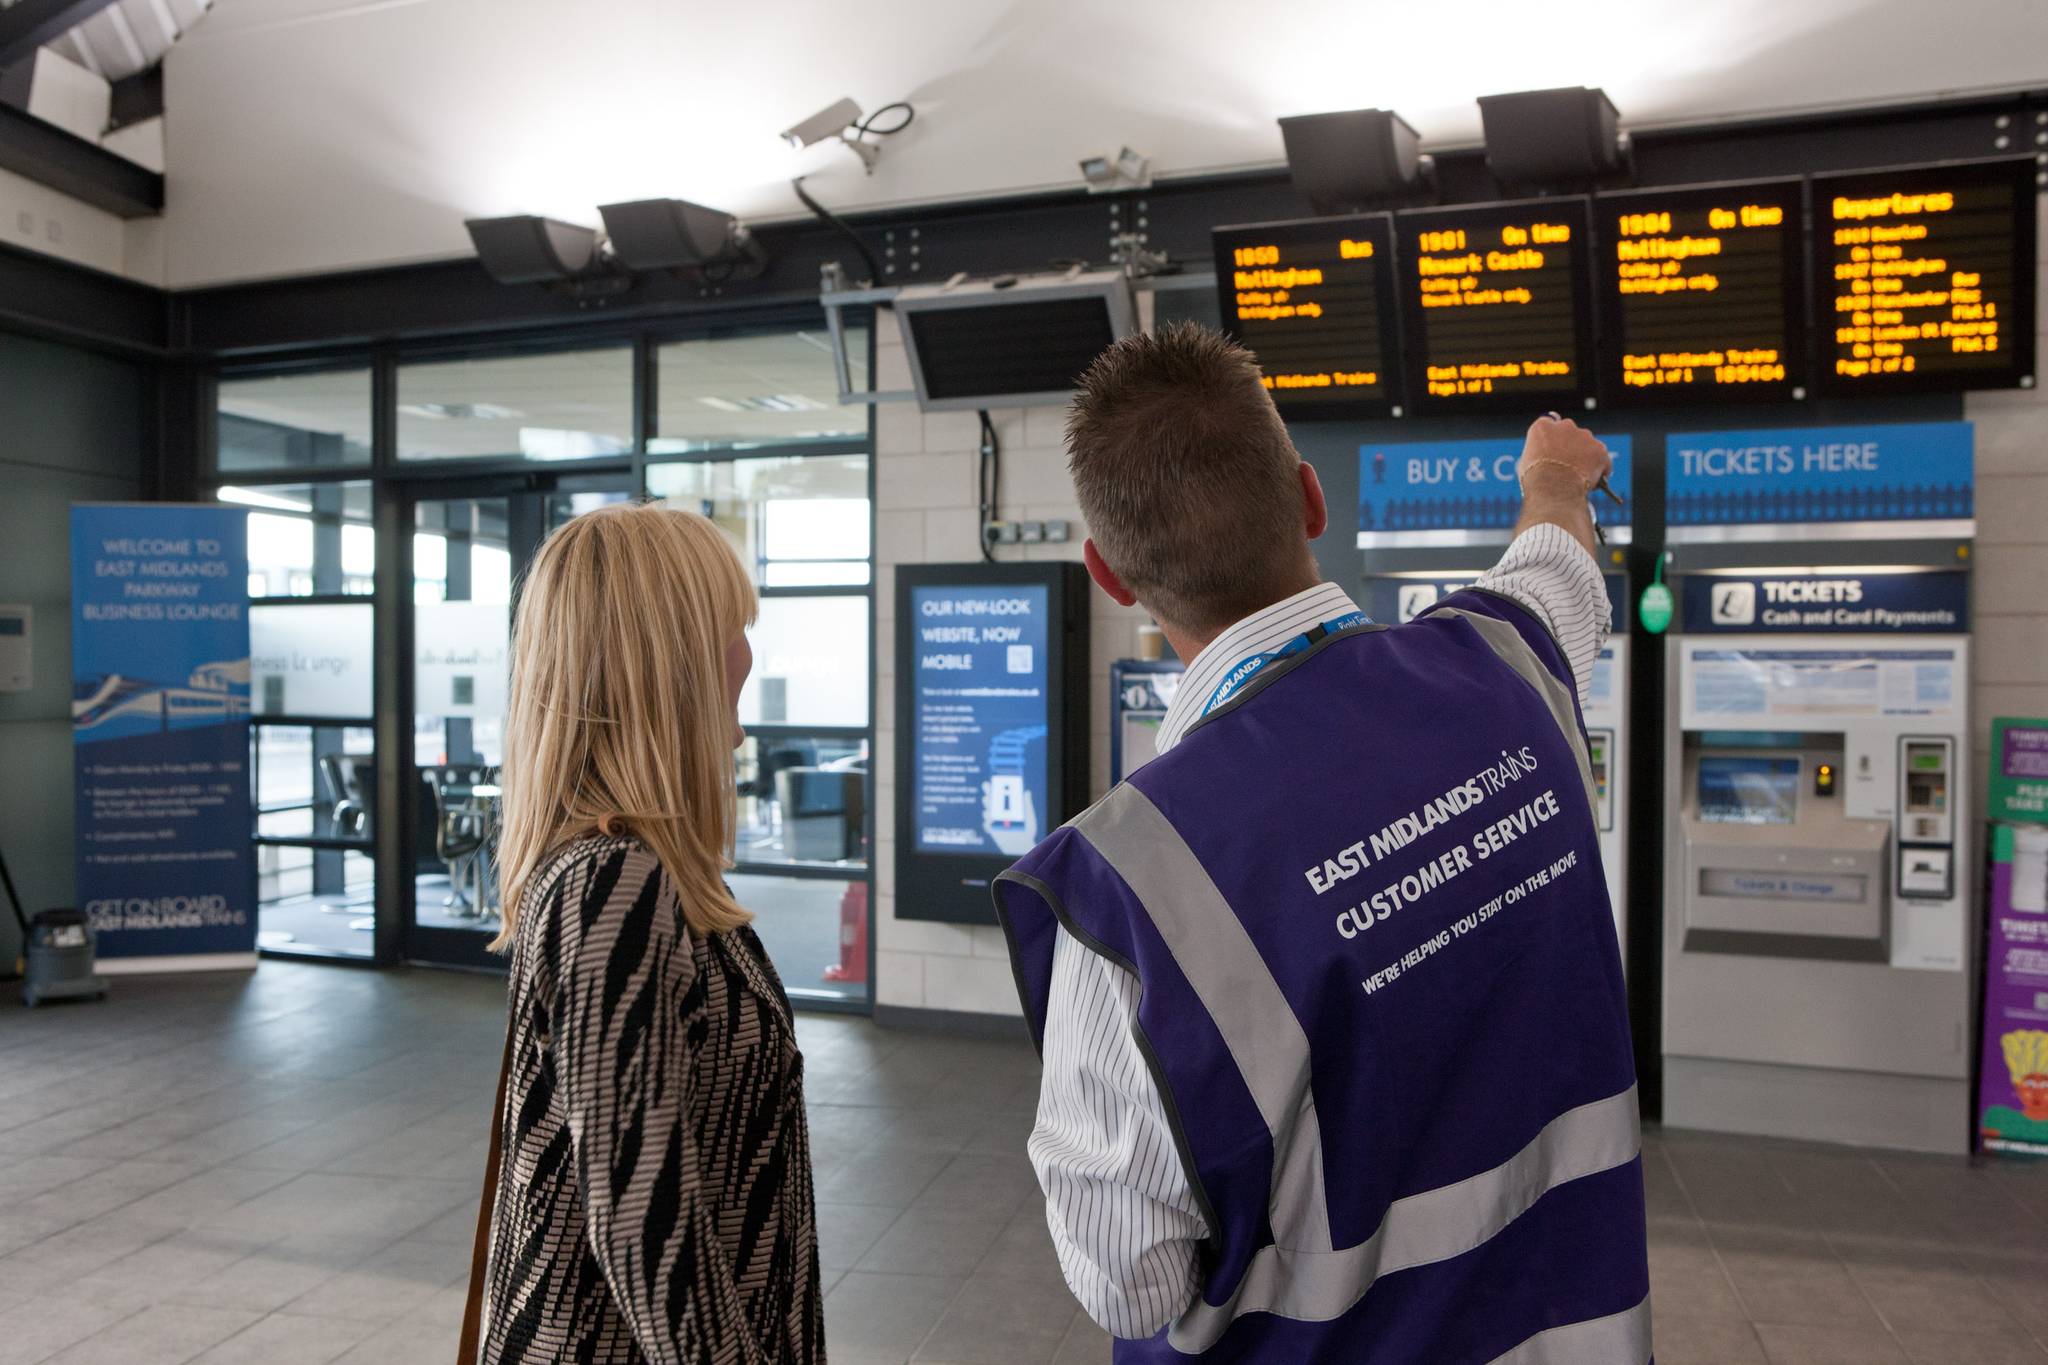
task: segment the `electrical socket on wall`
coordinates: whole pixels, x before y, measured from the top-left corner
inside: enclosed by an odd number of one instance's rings
[[[1071,537],[1071,524],[1064,520],[1051,520],[1045,521],[1028,520],[1024,521],[992,521],[985,524],[983,531],[985,544],[1042,543],[1066,543]]]

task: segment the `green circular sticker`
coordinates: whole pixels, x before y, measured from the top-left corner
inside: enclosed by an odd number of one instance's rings
[[[1674,599],[1671,590],[1661,582],[1653,582],[1644,589],[1639,602],[1638,617],[1645,630],[1652,634],[1662,634],[1669,625],[1674,615]]]

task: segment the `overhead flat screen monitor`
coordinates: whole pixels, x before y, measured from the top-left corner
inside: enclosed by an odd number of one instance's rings
[[[1405,212],[1395,217],[1407,395],[1415,411],[1434,414],[1508,410],[1537,412],[1578,408],[1592,391],[1593,334],[1588,299],[1588,204],[1584,198],[1559,198],[1466,208]]]
[[[1078,564],[907,565],[898,569],[896,789],[897,917],[992,924],[991,880],[1086,804],[1088,691],[1086,575]]]
[[[1391,219],[1383,213],[1357,216],[1218,228],[1213,235],[1220,316],[1227,332],[1257,355],[1267,388],[1282,416],[1308,418],[1371,417],[1392,412],[1401,392],[1397,376],[1389,371],[1396,354]]]
[[[1811,183],[1814,251],[1814,315],[1820,332],[1818,388],[1832,396],[1881,395],[2020,386],[2035,373],[2036,201],[2032,159],[2009,159],[1814,178]]]
[[[1767,826],[1788,826],[1796,823],[1801,763],[1798,758],[1769,758],[1742,756],[1701,756],[1697,773],[1699,818],[1704,822]]]
[[[925,410],[969,410],[1000,406],[1063,404],[1069,400],[1081,373],[1113,342],[1135,329],[1135,313],[1127,280],[1111,271],[1011,281],[982,281],[951,289],[939,285],[906,289],[894,300],[920,405]]]
[[[1803,184],[1795,180],[1600,195],[1595,201],[1596,275],[1602,322],[1600,390],[1605,403],[1663,404],[1721,400],[1772,401],[1801,397],[1805,376]]]

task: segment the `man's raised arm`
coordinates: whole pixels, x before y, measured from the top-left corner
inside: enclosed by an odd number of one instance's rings
[[[1573,421],[1547,415],[1530,426],[1518,468],[1524,499],[1514,539],[1498,564],[1479,579],[1476,586],[1512,597],[1546,624],[1569,663],[1582,703],[1610,625],[1610,605],[1595,554],[1596,541],[1588,495],[1611,470],[1613,460],[1603,443]]]

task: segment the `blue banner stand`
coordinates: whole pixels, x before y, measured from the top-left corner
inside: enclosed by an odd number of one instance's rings
[[[245,511],[227,506],[160,504],[74,504],[71,524],[75,842],[78,903],[92,926],[101,973],[253,968],[257,927],[249,762],[250,662]]]

